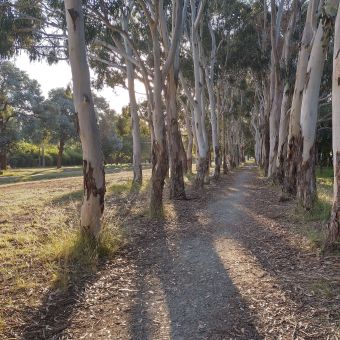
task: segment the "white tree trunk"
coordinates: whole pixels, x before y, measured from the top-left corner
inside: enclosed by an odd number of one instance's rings
[[[133,182],[141,184],[142,182],[141,150],[141,146],[140,129],[136,98],[135,94],[134,79],[134,67],[132,63],[127,59],[125,59],[127,75],[129,98],[129,102],[130,112],[132,123],[133,154]],[[122,18],[122,27],[123,31],[128,32],[129,19],[130,13],[130,8],[127,8],[128,13],[123,13]],[[124,36],[124,41],[125,51],[128,56],[132,57],[133,53],[126,36]]]
[[[306,210],[311,208],[316,197],[315,166],[315,149],[316,129],[321,79],[331,31],[332,27],[332,13],[325,12],[324,16],[320,21],[314,39],[309,61],[307,67],[306,80],[302,99],[300,123],[301,127],[301,138],[300,143],[302,150],[302,158],[300,162],[297,180],[297,196]],[[330,5],[332,1],[327,1],[324,7],[325,11],[331,9]]]
[[[82,10],[82,2],[79,0],[64,0],[68,33],[69,57],[72,71],[74,104],[79,123],[79,132],[82,145],[83,155],[84,193],[81,211],[81,226],[83,231],[92,237],[98,237],[101,225],[100,220],[104,209],[105,179],[103,156],[101,149],[99,132],[91,91],[89,70],[86,57],[86,52],[84,28],[84,20]]]
[[[220,150],[219,135],[218,122],[216,108],[216,102],[214,88],[214,71],[216,59],[216,45],[215,34],[210,23],[208,25],[211,38],[212,45],[210,57],[210,63],[205,64],[205,77],[208,90],[209,101],[210,117],[212,133],[212,141],[214,156],[215,167],[214,176],[216,178],[218,178],[220,174],[221,159],[220,158]]]
[[[287,148],[287,163],[285,171],[284,190],[285,191],[291,194],[296,194],[296,183],[298,160],[298,140],[300,132],[300,124],[301,108],[303,93],[305,82],[308,62],[312,46],[312,40],[316,29],[317,19],[316,21],[317,13],[317,9],[319,4],[319,0],[311,0],[308,5],[307,15],[300,47],[296,72],[296,77],[289,121],[288,143]]]
[[[339,57],[340,49],[340,9],[339,7],[335,25],[334,51],[333,58],[333,67],[332,90],[332,122],[333,154],[334,181],[333,202],[333,206],[330,220],[328,224],[326,242],[326,247],[330,247],[340,238],[340,55]]]
[[[191,44],[194,69],[195,97],[194,100],[194,124],[198,147],[198,153],[199,157],[198,164],[196,182],[197,186],[203,186],[208,160],[208,146],[206,138],[206,133],[204,121],[204,109],[202,106],[202,96],[203,84],[201,81],[200,58],[199,47],[200,42],[199,41],[198,25],[201,19],[199,18],[200,10],[197,11],[195,0],[190,0],[191,6]],[[201,0],[200,6],[204,6],[204,0]]]
[[[292,9],[289,21],[285,35],[281,61],[282,67],[285,71],[285,75],[283,79],[285,83],[283,91],[283,95],[281,104],[280,115],[279,136],[277,157],[276,162],[277,174],[277,178],[280,183],[283,184],[284,174],[284,163],[286,158],[287,150],[287,143],[289,123],[290,108],[292,93],[291,89],[289,69],[290,69],[292,45],[292,37],[296,21],[298,8],[298,0],[294,0],[292,5]]]
[[[281,12],[283,0],[281,0],[278,13],[276,13],[276,8],[275,1],[271,0],[271,42],[272,46],[271,53],[271,68],[270,81],[271,83],[270,90],[271,110],[269,119],[270,135],[269,163],[268,170],[268,177],[275,177],[276,173],[276,161],[278,146],[279,130],[280,116],[280,112],[283,90],[278,53],[279,43],[278,43],[280,27],[281,27]]]

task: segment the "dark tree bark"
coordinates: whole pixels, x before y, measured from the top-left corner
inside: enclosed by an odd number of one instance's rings
[[[61,139],[58,147],[58,151],[57,164],[57,169],[60,169],[62,166],[62,159],[65,143],[66,142],[62,139]]]

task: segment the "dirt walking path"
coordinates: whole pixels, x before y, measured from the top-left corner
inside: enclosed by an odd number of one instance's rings
[[[306,239],[296,233],[291,216],[293,202],[279,202],[277,192],[263,179],[259,179],[255,167],[245,166],[209,186],[203,199],[193,197],[187,201],[180,201],[166,204],[168,218],[163,221],[152,221],[141,215],[131,230],[131,241],[112,262],[104,265],[98,273],[66,295],[46,296],[46,303],[42,306],[40,320],[38,316],[26,328],[23,338],[100,339],[248,339],[340,339],[339,322],[340,293],[339,289],[340,271],[339,264],[335,258],[323,258],[310,248]],[[318,293],[317,286],[327,284],[327,293]]]

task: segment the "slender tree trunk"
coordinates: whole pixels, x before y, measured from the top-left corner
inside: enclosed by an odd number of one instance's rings
[[[142,184],[142,176],[141,153],[141,145],[140,128],[139,119],[135,94],[134,79],[134,67],[130,61],[127,59],[125,60],[126,66],[128,86],[130,113],[131,117],[132,127],[133,151],[133,183]],[[129,19],[130,13],[130,8],[127,8],[128,13],[124,13],[122,17],[122,27],[125,32],[128,32]],[[128,43],[127,37],[124,35],[124,43],[125,51],[128,56],[132,57],[132,52],[131,48]]]
[[[322,74],[330,36],[332,28],[332,17],[325,12],[325,14],[319,23],[317,31],[315,35],[309,61],[307,67],[306,80],[302,99],[300,123],[301,127],[301,138],[298,140],[302,153],[297,179],[297,196],[300,202],[306,210],[311,209],[316,197],[315,162],[315,151],[316,129],[320,87]],[[324,6],[325,10],[328,7]]]
[[[150,213],[152,217],[158,217],[163,215],[163,191],[165,178],[168,170],[168,155],[166,141],[166,135],[164,117],[162,109],[162,76],[160,66],[160,46],[158,29],[155,24],[151,31],[153,46],[154,68],[154,107],[152,120],[153,122],[154,137],[152,147],[152,169],[151,184],[150,207]]]
[[[63,139],[61,139],[59,145],[58,150],[57,165],[57,169],[60,169],[62,165],[62,159],[64,148],[65,143]]]
[[[278,148],[276,163],[277,174],[276,175],[278,180],[280,184],[283,184],[284,176],[284,164],[286,160],[287,148],[287,144],[289,124],[290,107],[292,95],[292,84],[290,84],[290,68],[292,48],[292,37],[297,17],[298,7],[298,0],[294,0],[292,4],[292,9],[287,29],[285,35],[281,61],[282,66],[281,67],[284,71],[284,77],[283,79],[285,83],[283,92],[283,96],[281,104],[280,117]]]
[[[174,72],[173,66],[169,72],[167,79],[166,96],[167,122],[168,137],[169,142],[170,160],[170,199],[186,199],[183,173],[183,168],[181,144],[182,142],[178,124],[177,105],[177,85],[175,81]]]
[[[39,145],[38,158],[38,167],[41,167],[41,149]]]
[[[335,33],[334,44],[333,63],[332,96],[332,128],[333,132],[332,136],[333,140],[333,159],[334,177],[333,206],[330,220],[327,227],[326,248],[330,248],[340,237],[340,132],[340,60],[339,52],[340,50],[340,9],[339,7],[335,25]]]
[[[270,130],[270,143],[269,156],[268,177],[275,179],[276,173],[276,162],[278,147],[279,130],[280,118],[280,112],[283,90],[282,80],[280,71],[280,67],[278,53],[278,39],[280,27],[280,12],[276,13],[276,8],[275,1],[271,0],[271,41],[272,43],[271,58],[271,110],[269,120]],[[280,1],[283,3],[283,0]]]
[[[194,109],[194,126],[196,131],[196,135],[198,148],[197,173],[196,178],[196,187],[203,187],[208,167],[208,149],[205,126],[204,109],[202,105],[202,93],[203,87],[200,64],[199,41],[200,37],[198,31],[197,12],[195,0],[190,0],[191,6],[191,44],[194,69],[195,94]]]
[[[188,142],[186,151],[187,167],[187,171],[192,174],[192,162],[193,142],[193,132],[192,121],[188,106],[183,102],[182,101],[185,116],[186,132],[187,130]]]
[[[308,5],[307,15],[300,47],[296,72],[296,77],[289,122],[289,126],[287,150],[287,160],[285,168],[285,174],[283,186],[284,191],[292,195],[296,195],[296,187],[297,169],[299,161],[299,148],[298,141],[300,133],[300,123],[301,109],[303,93],[306,77],[308,62],[312,46],[312,41],[317,22],[316,19],[319,0],[311,0]]]
[[[208,25],[211,38],[212,44],[210,59],[210,63],[205,66],[205,77],[208,90],[209,102],[210,115],[212,138],[212,144],[214,156],[215,167],[214,174],[214,178],[216,179],[219,177],[220,173],[221,162],[220,155],[219,132],[218,127],[218,122],[216,110],[216,102],[214,90],[214,72],[216,57],[216,45],[215,34],[209,21]]]
[[[46,166],[45,161],[45,142],[44,139],[41,145],[42,159],[42,167],[44,168]]]
[[[0,152],[0,170],[7,170],[7,154],[6,149],[1,149]]]
[[[226,120],[225,113],[222,113],[222,146],[223,150],[222,151],[223,157],[222,161],[223,167],[223,173],[226,174],[227,174],[229,170],[228,167],[227,153],[228,153],[227,147],[227,143],[226,132],[227,132],[226,125]]]
[[[73,95],[75,108],[79,123],[79,130],[83,153],[84,195],[81,210],[81,227],[83,232],[90,237],[98,238],[101,226],[101,218],[104,208],[105,184],[105,177],[103,156],[100,143],[99,131],[91,92],[90,81],[90,76],[86,56],[84,25],[84,19],[82,9],[82,2],[79,0],[65,0],[66,22],[67,22],[69,54],[73,83]]]

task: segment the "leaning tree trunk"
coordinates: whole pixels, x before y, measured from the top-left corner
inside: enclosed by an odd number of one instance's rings
[[[315,152],[316,130],[320,87],[324,64],[331,32],[333,20],[332,15],[325,12],[319,23],[317,31],[315,35],[309,61],[307,66],[306,81],[303,93],[300,122],[301,128],[301,138],[297,140],[302,151],[301,159],[298,167],[297,186],[297,197],[304,208],[308,210],[311,209],[316,197],[315,161]],[[327,2],[324,8],[327,9]]]
[[[311,0],[308,5],[306,20],[298,56],[298,61],[296,71],[296,77],[289,120],[289,128],[288,137],[287,152],[283,190],[284,191],[292,195],[296,195],[296,187],[297,169],[299,161],[299,153],[298,140],[300,132],[300,121],[302,100],[307,70],[308,62],[312,46],[312,41],[316,27],[316,19],[319,0]]]
[[[332,128],[333,132],[332,136],[333,140],[333,156],[334,178],[333,207],[330,220],[327,227],[326,248],[330,248],[340,237],[340,58],[339,54],[340,48],[340,9],[339,7],[335,25],[334,51],[333,58],[333,69],[332,92]]]
[[[81,227],[83,232],[91,237],[97,238],[99,234],[101,226],[101,218],[104,208],[105,184],[105,177],[103,157],[100,142],[100,138],[90,85],[90,76],[86,56],[84,25],[84,20],[81,0],[64,0],[65,5],[68,36],[69,56],[72,74],[74,104],[79,124],[79,131],[83,153],[84,190],[81,211]]]
[[[61,138],[58,149],[57,165],[57,169],[60,169],[62,165],[62,159],[65,143],[66,142],[62,139]]]
[[[129,103],[132,126],[133,153],[133,183],[140,184],[142,183],[142,177],[141,154],[141,147],[140,126],[135,93],[134,80],[134,67],[132,63],[127,59],[125,59],[127,75],[129,98]],[[125,32],[128,32],[128,28],[129,18],[130,13],[124,13],[122,17],[122,27]],[[130,57],[132,57],[132,50],[129,44],[126,36],[124,34],[124,45],[126,54]]]

